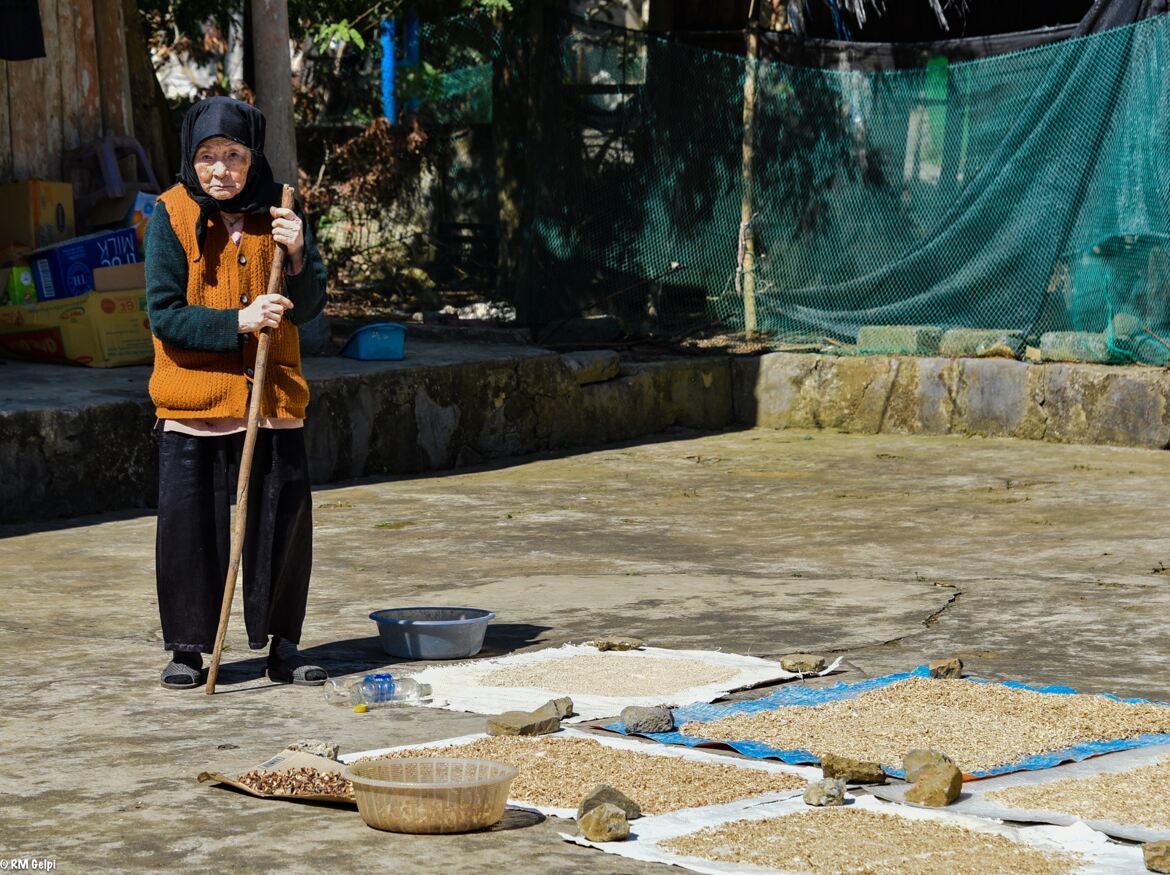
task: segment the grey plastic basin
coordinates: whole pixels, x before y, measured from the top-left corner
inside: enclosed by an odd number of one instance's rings
[[[419,607],[379,610],[368,615],[377,624],[381,645],[387,654],[400,658],[418,660],[466,658],[477,654],[482,647],[488,623],[497,615],[486,610],[454,607]]]

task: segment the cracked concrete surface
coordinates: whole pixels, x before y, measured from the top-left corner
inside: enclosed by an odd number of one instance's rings
[[[707,435],[678,433],[654,442],[413,478],[360,482],[315,490],[316,558],[304,647],[337,674],[362,673],[394,664],[380,652],[367,612],[396,605],[460,603],[497,611],[484,654],[543,647],[607,631],[632,634],[667,647],[716,648],[772,657],[801,649],[844,654],[850,679],[909,668],[933,657],[959,654],[972,673],[1168,699],[1166,616],[1170,616],[1170,540],[1163,521],[1165,455],[1158,451],[989,439],[754,430]],[[354,713],[324,704],[318,690],[276,687],[258,678],[263,661],[247,650],[237,609],[218,696],[166,692],[156,684],[162,661],[152,580],[153,516],[126,514],[0,530],[0,583],[7,606],[0,619],[4,706],[0,714],[0,857],[55,857],[59,871],[422,872],[647,873],[666,870],[560,843],[555,820],[475,835],[427,838],[376,833],[350,811],[257,800],[194,783],[203,769],[245,770],[299,737],[331,738],[350,751],[479,731],[483,717],[426,709]]]

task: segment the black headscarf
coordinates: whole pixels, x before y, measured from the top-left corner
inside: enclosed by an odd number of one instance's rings
[[[260,110],[251,105],[229,97],[218,96],[205,99],[193,105],[185,116],[181,131],[182,160],[178,178],[199,206],[200,212],[196,227],[196,238],[199,254],[196,260],[201,259],[208,218],[213,212],[268,214],[270,206],[278,206],[281,201],[281,187],[274,181],[271,168],[263,153],[265,138],[265,119]],[[199,145],[217,135],[233,140],[251,150],[251,160],[246,180],[241,191],[228,200],[217,200],[203,191],[194,167],[195,155]]]

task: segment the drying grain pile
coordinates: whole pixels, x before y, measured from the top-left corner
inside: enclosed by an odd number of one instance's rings
[[[738,670],[697,660],[625,656],[619,653],[574,655],[501,668],[482,676],[478,681],[483,686],[535,688],[570,694],[621,697],[665,696],[693,687],[722,682],[736,675]]]
[[[804,750],[820,756],[829,753],[900,767],[904,754],[913,747],[945,751],[967,774],[1015,762],[1029,755],[1063,749],[1082,741],[1131,738],[1148,733],[1170,733],[1170,706],[1128,704],[1092,694],[1048,694],[968,681],[915,678],[894,683],[851,699],[812,706],[781,707],[770,711],[726,717],[706,723],[689,722],[680,729],[683,734],[717,740],[756,740],[776,748]]]
[[[986,797],[1001,804],[1020,809],[1052,811],[1075,816],[1084,820],[1104,820],[1162,830],[1170,830],[1170,813],[1166,801],[1170,796],[1170,757],[1150,765],[1123,772],[1098,774],[1090,777],[1059,780],[1036,785],[1019,786],[991,792]]]
[[[848,808],[827,808],[800,812],[763,820],[740,820],[661,843],[664,850],[681,855],[795,871],[839,875],[939,875],[985,875],[990,872],[1020,875],[1063,875],[1082,863],[1079,855],[1040,850],[999,835],[973,831],[961,826],[930,820],[915,820],[891,814]]]
[[[516,766],[520,773],[511,786],[510,798],[547,807],[576,808],[584,796],[599,783],[610,784],[637,802],[645,814],[658,814],[684,808],[725,803],[770,792],[800,789],[806,782],[794,775],[692,760],[674,756],[657,756],[634,751],[607,747],[588,739],[498,736],[450,747],[403,750],[385,754],[382,758],[449,756],[493,759]]]

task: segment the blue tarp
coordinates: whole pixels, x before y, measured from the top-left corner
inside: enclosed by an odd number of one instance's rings
[[[762,712],[790,706],[810,706],[851,699],[902,680],[931,677],[927,666],[920,666],[911,672],[893,674],[851,683],[842,682],[830,687],[817,689],[797,686],[786,686],[763,698],[722,704],[695,704],[675,709],[676,726],[692,721],[703,723],[730,716]],[[1170,734],[1149,734],[1133,738],[1083,742],[1066,749],[1029,756],[1017,762],[971,773],[971,777],[985,777],[1019,771],[1045,769],[1070,761],[1077,761],[1110,752],[1170,743]],[[820,759],[809,751],[777,749],[760,742],[746,740],[727,742],[686,735],[674,732],[646,734],[647,738],[667,744],[679,744],[691,747],[718,745],[727,746],[748,757],[760,759],[776,759],[793,764],[817,764]],[[1053,695],[1067,695],[1079,693],[1074,688],[1060,685],[1034,686],[1012,681],[999,682],[967,677],[973,683],[1000,683],[1006,687]],[[1156,704],[1170,707],[1170,703],[1154,702],[1138,698],[1123,699],[1109,694],[1101,694],[1112,700],[1134,704]],[[883,764],[883,769],[892,776],[903,778],[901,767]],[[619,722],[605,725],[605,729],[625,734],[624,726]]]

